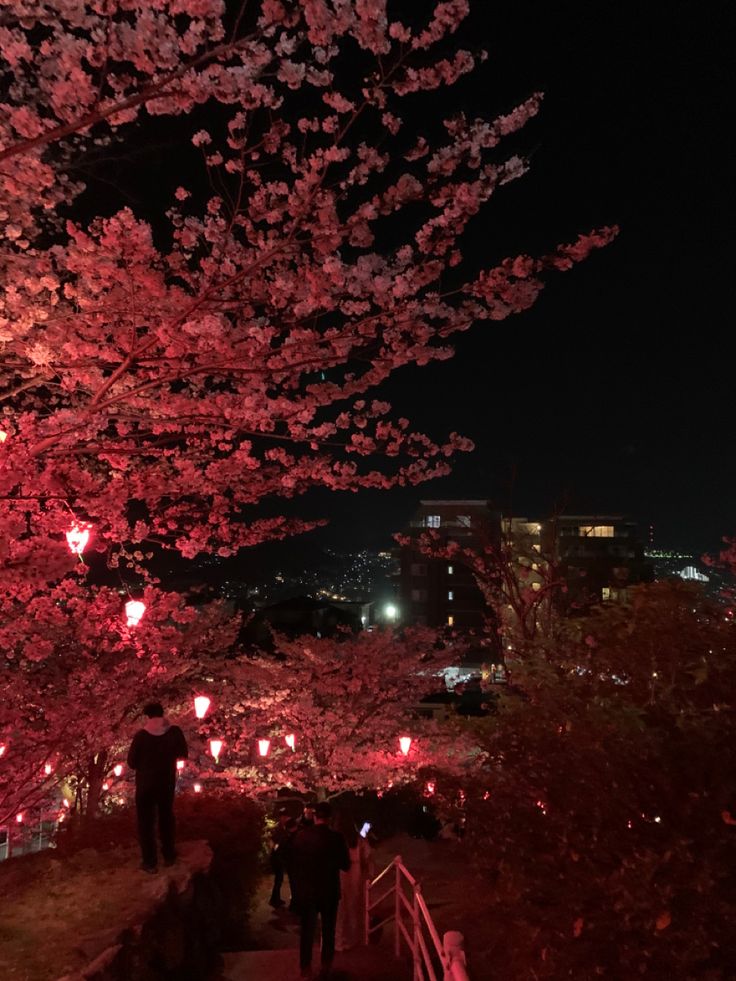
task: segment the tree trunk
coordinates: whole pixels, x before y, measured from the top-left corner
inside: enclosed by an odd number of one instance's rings
[[[98,812],[103,783],[107,767],[107,751],[101,751],[91,757],[88,765],[86,805],[84,811],[85,822],[90,822],[95,818]]]

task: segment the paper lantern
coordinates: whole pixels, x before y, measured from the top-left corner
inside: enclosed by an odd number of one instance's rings
[[[90,537],[91,525],[87,523],[74,523],[70,529],[66,532],[66,539],[71,552],[81,557],[88,542]]]
[[[23,813],[21,812],[20,812],[16,814],[16,822],[19,824],[23,823],[24,817]]]
[[[295,734],[286,734],[285,737],[285,742],[288,748],[289,747],[294,753],[295,749]]]
[[[70,806],[69,800],[65,799],[63,801],[63,807],[69,810]]]
[[[223,741],[219,739],[210,739],[209,746],[211,754],[217,763],[221,752],[223,747]]]
[[[113,769],[113,772],[116,777],[120,777],[122,775],[123,771],[123,765],[121,764],[116,764]]]
[[[194,704],[195,714],[198,719],[202,719],[206,714],[211,703],[209,697],[201,695],[194,698]]]
[[[146,606],[142,601],[136,600],[129,600],[125,605],[125,611],[127,619],[127,626],[130,627],[137,626],[145,613]]]
[[[47,762],[44,766],[44,773],[46,776],[51,775],[53,768],[51,764]]]
[[[202,787],[200,783],[194,783],[193,788],[194,792],[196,793],[200,793],[202,789]]]
[[[268,755],[270,747],[270,739],[263,738],[258,740],[258,749],[260,757],[265,757]]]
[[[108,791],[109,789],[109,783],[107,782],[103,782],[102,786],[102,790],[104,791]]]
[[[399,738],[400,750],[403,755],[406,756],[408,755],[412,742],[412,738],[408,736],[403,736]]]
[[[176,763],[176,767],[178,771],[182,771],[183,770],[185,765],[185,761],[183,759],[181,760],[177,760]]]
[[[0,429],[0,444],[5,442],[8,436],[7,432],[5,431]]]

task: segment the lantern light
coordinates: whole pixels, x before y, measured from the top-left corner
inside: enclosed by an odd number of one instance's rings
[[[44,766],[44,774],[47,776],[51,774],[53,769],[51,763],[46,763]]]
[[[185,761],[182,759],[176,761],[176,767],[178,771],[182,771],[184,769]]]
[[[123,771],[123,765],[121,764],[116,764],[113,769],[113,772],[116,777],[120,777],[122,775]]]
[[[203,719],[208,710],[211,703],[209,697],[202,695],[194,697],[194,704],[195,714],[198,719]]]
[[[219,761],[219,757],[223,747],[223,741],[219,739],[211,739],[209,743],[210,752],[214,759],[216,763]]]
[[[285,743],[294,753],[295,749],[295,734],[286,734],[285,737]]]
[[[403,736],[399,738],[400,750],[403,755],[406,756],[408,755],[412,742],[412,738],[409,736]]]
[[[260,757],[265,757],[268,755],[270,747],[270,739],[266,738],[258,739],[258,749]]]
[[[65,798],[63,801],[63,807],[67,809],[71,808],[70,807],[70,804],[68,799]]]
[[[428,781],[426,784],[426,794],[430,796],[434,795],[436,789],[436,785],[434,781]]]
[[[127,626],[132,627],[137,626],[142,618],[146,610],[146,606],[142,601],[136,600],[129,600],[125,605],[125,611],[127,619]]]
[[[66,539],[71,552],[81,557],[88,542],[90,537],[91,525],[88,523],[75,523],[72,526],[66,533]]]
[[[109,789],[109,783],[107,782],[103,782],[102,786],[102,790],[104,791],[108,791]]]
[[[196,783],[193,785],[193,789],[195,793],[200,793],[202,789],[202,787],[200,783]]]
[[[4,756],[6,749],[7,748],[5,744],[0,744],[0,757]]]
[[[16,822],[19,824],[23,823],[24,816],[22,812],[18,812],[16,815]]]
[[[3,430],[0,430],[0,443],[4,443],[6,440],[8,436],[7,432]]]

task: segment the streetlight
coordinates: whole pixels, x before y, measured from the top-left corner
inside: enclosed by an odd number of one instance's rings
[[[387,620],[392,621],[396,619],[398,615],[398,609],[395,604],[391,603],[387,603],[384,608],[384,615]]]

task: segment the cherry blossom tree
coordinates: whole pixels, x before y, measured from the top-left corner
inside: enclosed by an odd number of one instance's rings
[[[149,586],[142,595],[146,608],[142,622],[128,626],[117,588],[93,588],[68,577],[52,589],[29,600],[22,630],[12,621],[0,625],[0,645],[10,663],[0,676],[0,744],[4,747],[0,764],[0,826],[22,811],[45,813],[58,806],[63,793],[72,810],[93,816],[105,796],[103,783],[113,795],[126,785],[127,773],[113,773],[115,765],[124,763],[130,737],[140,723],[143,703],[160,698],[177,715],[192,716],[192,696],[205,676],[211,676],[236,638],[238,623],[219,602],[195,609],[180,596]]]
[[[472,445],[455,432],[438,440],[417,431],[380,399],[380,385],[404,366],[451,358],[453,337],[473,326],[496,322],[533,305],[549,272],[565,271],[613,238],[616,229],[604,228],[536,257],[515,255],[477,273],[463,270],[463,234],[498,189],[526,172],[526,160],[502,148],[541,108],[538,92],[493,121],[449,113],[440,131],[419,132],[407,124],[415,100],[451,85],[474,68],[479,56],[453,47],[453,35],[468,11],[468,0],[433,1],[411,27],[388,15],[386,0],[267,0],[235,9],[219,0],[0,0],[0,623],[6,626],[2,681],[10,706],[2,724],[37,731],[28,744],[29,772],[36,771],[50,740],[64,728],[63,690],[76,670],[57,650],[99,649],[100,663],[133,657],[138,639],[118,638],[114,593],[75,591],[79,557],[64,544],[65,534],[89,530],[88,552],[143,577],[156,550],[170,547],[189,559],[205,551],[229,557],[241,547],[315,527],[278,506],[266,518],[257,505],[296,498],[315,486],[341,490],[413,484],[447,473],[454,455]],[[200,149],[210,191],[203,194],[187,165],[152,219],[110,197],[90,219],[79,164],[110,148],[131,146],[148,119],[174,119],[183,144]],[[167,637],[151,629],[145,656],[124,686],[118,676],[119,718],[162,654]],[[47,720],[35,697],[34,679],[60,671],[54,706],[48,685]],[[90,665],[99,694],[110,691],[106,671]],[[21,742],[14,737],[0,764],[5,768]],[[75,640],[83,622],[97,640]],[[86,615],[70,598],[86,595]]]
[[[257,795],[284,786],[332,797],[347,791],[376,790],[412,781],[425,768],[468,777],[482,767],[484,756],[459,725],[420,717],[421,698],[445,689],[443,670],[453,661],[454,651],[438,643],[433,630],[413,629],[399,635],[389,630],[332,638],[302,637],[291,639],[275,634],[276,656],[243,657],[229,666],[225,684],[220,686],[206,731],[223,741],[221,768],[229,780]]]
[[[314,486],[347,489],[415,483],[447,472],[452,455],[471,446],[456,434],[440,444],[392,417],[374,390],[401,366],[451,357],[450,337],[478,322],[497,321],[534,303],[548,270],[564,270],[610,240],[615,230],[604,229],[536,259],[521,255],[466,279],[460,273],[462,232],[500,186],[522,175],[527,164],[516,155],[499,156],[499,145],[538,112],[542,98],[535,93],[510,112],[490,122],[455,114],[436,143],[407,127],[400,114],[408,99],[452,84],[475,65],[470,51],[448,52],[449,39],[468,10],[465,0],[431,4],[421,29],[390,20],[383,0],[263,0],[257,14],[244,7],[233,20],[220,0],[107,3],[3,1],[0,28],[4,98],[0,126],[0,215],[4,224],[0,310],[4,407],[0,491],[11,537],[59,539],[69,509],[94,524],[96,545],[114,562],[151,543],[175,547],[188,557],[210,549],[228,555],[239,547],[311,526],[287,517],[260,518],[251,508],[267,497],[291,498]],[[82,223],[68,207],[81,189],[70,162],[100,143],[123,141],[144,115],[180,117],[183,135],[201,148],[216,192],[203,201],[183,185],[163,205],[155,226],[125,209]],[[218,125],[191,133],[186,121],[198,105],[211,108]],[[388,250],[374,244],[386,227],[403,230],[403,240]]]

